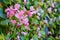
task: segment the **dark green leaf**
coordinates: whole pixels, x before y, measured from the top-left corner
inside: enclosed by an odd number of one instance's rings
[[[3,11],[1,7],[0,10],[0,17],[6,19],[6,17],[3,13]]]

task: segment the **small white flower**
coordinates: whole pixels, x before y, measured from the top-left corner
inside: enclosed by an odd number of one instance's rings
[[[57,12],[57,9],[54,9],[55,12]]]
[[[51,13],[52,12],[52,8],[51,7],[47,9],[48,13]]]
[[[54,19],[50,18],[50,22],[51,21]]]
[[[37,31],[41,30],[40,29],[40,27],[37,27]]]
[[[42,14],[43,12],[45,11],[41,9]]]
[[[38,13],[36,14],[39,16],[42,14]]]
[[[48,23],[48,21],[46,20],[44,20],[44,23]]]
[[[37,15],[37,19],[40,19],[39,15],[38,17]]]
[[[23,7],[23,10],[26,11],[26,9],[27,8]]]
[[[34,39],[29,39],[32,40]]]
[[[40,32],[39,34],[38,32],[38,38],[42,37],[41,36]]]
[[[20,40],[19,34],[17,37],[17,40]]]

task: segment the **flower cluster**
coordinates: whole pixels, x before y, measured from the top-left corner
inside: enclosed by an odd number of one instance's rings
[[[36,14],[36,12],[33,6],[30,7],[30,10],[26,11],[28,10],[25,11],[23,7],[23,10],[19,10],[20,6],[20,4],[16,4],[13,6],[11,6],[4,11],[8,14],[6,14],[7,18],[9,18],[10,19],[12,24],[18,24],[15,26],[20,27],[20,25],[23,25],[28,28],[29,22],[29,21],[28,17],[32,17],[33,14]],[[19,20],[12,19],[12,17],[14,17],[18,19]]]
[[[11,0],[13,1],[10,0],[10,3],[8,3],[5,5],[7,8],[6,7],[4,11],[6,14],[5,13],[6,17],[4,17],[4,16],[1,11],[1,8],[0,10],[1,14],[0,17],[5,18],[6,18],[7,19],[2,19],[0,23],[0,25],[6,26],[7,24],[6,30],[4,26],[4,30],[2,26],[0,29],[5,31],[1,31],[1,33],[6,32],[7,37],[6,35],[5,38],[6,36],[6,40],[59,40],[60,38],[60,2],[57,0],[13,0],[15,1]],[[0,36],[4,36],[2,35],[4,34],[0,35]]]

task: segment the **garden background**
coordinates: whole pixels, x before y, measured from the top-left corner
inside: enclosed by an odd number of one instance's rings
[[[60,0],[0,0],[0,40],[60,40]]]

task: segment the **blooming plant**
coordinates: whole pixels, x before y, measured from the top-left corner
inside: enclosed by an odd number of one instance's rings
[[[60,0],[2,0],[4,1],[1,0],[0,5],[0,27],[1,25],[0,30],[0,40],[59,40],[60,38]]]

